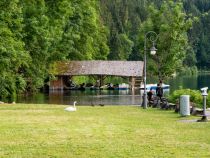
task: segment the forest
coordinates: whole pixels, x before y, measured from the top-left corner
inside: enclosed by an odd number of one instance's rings
[[[42,87],[50,81],[54,77],[49,70],[52,64],[58,61],[75,60],[143,60],[144,48],[144,37],[145,33],[151,30],[155,31],[158,35],[158,39],[156,43],[157,55],[153,56],[148,55],[148,68],[149,74],[157,76],[160,78],[170,77],[174,73],[186,70],[194,72],[197,70],[209,70],[210,66],[210,28],[210,0],[108,0],[17,0],[0,0],[0,64],[0,99],[14,97],[18,94],[36,91],[37,89]],[[151,46],[149,42],[147,48]]]

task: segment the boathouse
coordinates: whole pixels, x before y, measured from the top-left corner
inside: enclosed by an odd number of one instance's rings
[[[106,76],[128,77],[130,86],[132,89],[137,88],[139,88],[143,78],[142,79],[143,73],[143,68],[144,62],[140,61],[106,61],[97,60],[93,61],[75,61],[57,62],[53,65],[51,69],[51,73],[55,76],[56,76],[56,80],[54,80],[50,81],[50,90],[63,90],[66,85],[67,80],[74,76],[83,76],[87,75],[89,76],[93,76],[98,80],[100,81],[100,86],[103,85],[104,80]]]

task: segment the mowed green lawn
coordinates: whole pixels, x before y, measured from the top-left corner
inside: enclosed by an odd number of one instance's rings
[[[197,158],[210,157],[210,123],[188,123],[178,122],[182,119],[197,119],[195,118],[182,118],[177,114],[172,111],[163,111],[156,109],[144,109],[134,106],[107,106],[101,107],[79,106],[77,112],[67,112],[63,109],[67,106],[59,105],[29,105],[18,104],[14,105],[0,105],[0,157],[8,158],[17,157],[22,157],[29,158],[36,157],[40,158],[45,157],[57,157],[72,158],[76,157],[83,158],[133,158],[151,157],[170,158],[175,157],[179,158],[184,157],[188,158],[190,157]]]

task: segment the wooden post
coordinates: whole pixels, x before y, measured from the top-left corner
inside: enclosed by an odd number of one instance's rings
[[[104,85],[104,81],[107,76],[103,75],[100,75],[100,87]]]
[[[130,79],[131,90],[134,90],[135,88],[135,77],[131,76]]]
[[[59,79],[51,81],[50,82],[50,90],[63,90],[64,86],[63,81],[63,77],[61,76],[56,77]]]
[[[60,82],[60,84],[58,88],[58,89],[63,90],[64,88],[63,76],[60,76],[60,80],[59,78]]]

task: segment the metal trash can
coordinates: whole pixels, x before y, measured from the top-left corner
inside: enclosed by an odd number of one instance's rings
[[[188,95],[181,95],[180,98],[180,115],[183,116],[189,116],[190,114],[190,96]]]

